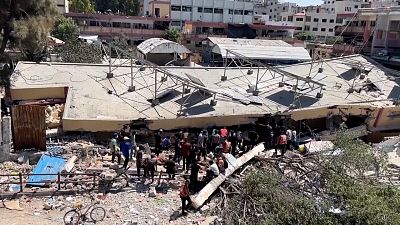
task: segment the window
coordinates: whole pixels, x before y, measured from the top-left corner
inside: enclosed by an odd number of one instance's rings
[[[229,14],[233,14],[233,10],[231,9],[229,9]]]
[[[343,19],[341,18],[337,18],[336,21],[336,23],[341,24],[343,23]]]
[[[303,18],[296,18],[296,21],[303,21]]]
[[[272,9],[270,9],[271,14],[272,13]]]
[[[215,14],[223,14],[223,9],[217,8],[215,8],[214,11]]]
[[[328,1],[328,4],[330,4],[330,1]]]
[[[181,6],[179,6],[171,5],[171,11],[181,11]]]
[[[355,5],[354,8],[356,8],[356,9],[360,7],[357,5]]]
[[[253,11],[245,10],[244,13],[244,15],[252,15],[253,13]]]
[[[330,23],[334,23],[336,21],[334,19],[330,19]]]
[[[321,31],[324,32],[326,31],[326,28],[321,28]]]
[[[302,28],[303,27],[296,27],[296,30],[300,30],[301,32]]]
[[[335,8],[331,8],[331,12],[335,12]]]
[[[97,21],[90,21],[89,24],[89,26],[97,26]]]
[[[192,12],[192,7],[186,6],[182,6],[182,11],[188,12]]]
[[[100,23],[102,27],[110,27],[110,23],[108,22],[102,22]]]
[[[318,28],[317,27],[313,27],[312,31],[313,30],[314,31],[318,31]]]
[[[286,17],[283,17],[282,20],[285,21],[286,21]]]
[[[329,28],[329,32],[333,32],[333,28]]]
[[[284,7],[281,9],[284,11],[287,9]]]
[[[191,41],[190,40],[186,40],[186,44],[191,44]]]
[[[122,27],[125,28],[131,28],[131,24],[129,23],[122,23]]]
[[[306,22],[311,22],[311,16],[306,16]]]
[[[288,21],[293,21],[293,16],[288,16]]]
[[[243,10],[234,10],[234,14],[237,15],[243,15]]]
[[[351,12],[351,7],[345,7],[345,11],[347,12]]]
[[[322,19],[322,22],[325,23],[327,22],[327,19]]]
[[[318,18],[314,18],[313,21],[315,22],[319,22],[319,19]]]
[[[304,28],[305,31],[310,31],[310,26],[306,25]]]
[[[171,21],[171,26],[180,26],[180,21]]]
[[[203,8],[200,7],[199,6],[197,11],[201,13],[202,11],[203,13]]]
[[[213,8],[204,8],[204,13],[213,13]]]

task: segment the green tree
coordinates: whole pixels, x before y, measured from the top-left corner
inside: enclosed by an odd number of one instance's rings
[[[315,34],[314,34],[310,32],[300,32],[296,34],[295,33],[294,37],[300,40],[305,40],[314,41],[316,38]]]
[[[53,36],[61,40],[65,41],[73,39],[77,39],[79,35],[79,29],[78,27],[72,19],[73,18],[67,18],[63,16],[59,16],[56,21],[55,24],[54,29],[52,33]]]
[[[379,225],[400,224],[400,189],[388,182],[392,178],[398,178],[398,174],[391,177],[389,172],[386,168],[386,159],[385,155],[372,149],[369,145],[360,140],[353,138],[348,132],[340,131],[336,137],[334,149],[329,152],[317,153],[301,158],[292,158],[270,159],[258,164],[243,180],[229,183],[226,188],[237,186],[233,190],[241,190],[235,195],[225,196],[223,211],[217,211],[218,216],[222,217],[224,224],[304,225],[308,224],[319,225]]]
[[[94,7],[91,0],[71,0],[69,4],[70,8],[70,11],[74,12],[83,13],[93,13],[94,11]]]
[[[165,35],[166,39],[167,39],[174,42],[178,42],[180,38],[180,33],[177,29],[173,27],[169,27],[166,31]]]
[[[1,34],[0,55],[3,55],[7,46],[18,47],[30,60],[40,60],[45,52],[46,48],[47,38],[53,26],[55,19],[58,14],[53,2],[50,0],[4,0],[0,2],[0,28]]]
[[[110,9],[112,13],[118,13],[131,16],[137,16],[139,12],[139,5],[140,5],[138,0],[95,0],[95,5],[96,11],[101,11],[99,12],[105,13],[109,12]]]
[[[91,44],[84,42],[81,41],[77,39],[70,39],[72,40],[67,40],[67,41],[64,45],[57,48],[56,51],[59,55],[62,61],[62,62],[71,63],[101,63],[102,59],[102,52],[100,47],[95,44]]]

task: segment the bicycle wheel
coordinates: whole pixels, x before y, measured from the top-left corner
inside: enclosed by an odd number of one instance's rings
[[[90,217],[93,221],[94,222],[102,221],[105,217],[106,214],[105,209],[99,206],[95,206],[97,207],[93,207],[93,208],[90,212]]]
[[[78,225],[80,220],[80,216],[79,212],[78,212],[74,209],[72,210],[71,210],[65,213],[64,218],[63,216],[64,224],[67,225]]]

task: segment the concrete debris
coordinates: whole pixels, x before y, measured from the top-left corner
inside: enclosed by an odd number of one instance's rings
[[[149,197],[156,197],[157,194],[155,186],[150,186],[149,193]]]
[[[46,116],[46,126],[51,129],[56,128],[58,128],[61,124],[61,120],[63,113],[64,109],[64,105],[62,104],[56,104],[53,106],[47,106],[45,110]]]
[[[20,202],[19,199],[14,199],[16,200],[5,201],[4,204],[5,208],[9,209],[10,210],[16,210],[21,211],[24,209],[20,206]]]
[[[106,181],[112,181],[117,175],[115,171],[109,170],[105,170],[107,171],[103,171],[100,175],[100,178]]]

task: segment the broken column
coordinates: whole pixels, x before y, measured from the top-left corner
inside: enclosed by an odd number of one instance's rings
[[[10,116],[6,116],[2,118],[1,127],[2,128],[1,131],[2,131],[0,137],[1,135],[2,143],[0,149],[0,162],[2,162],[10,160],[11,146],[12,135],[11,130],[11,118]]]

